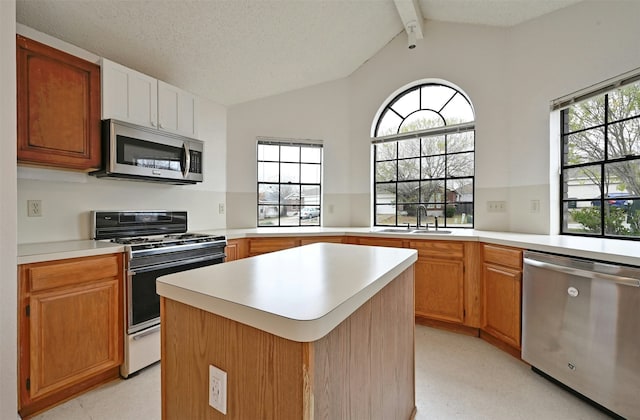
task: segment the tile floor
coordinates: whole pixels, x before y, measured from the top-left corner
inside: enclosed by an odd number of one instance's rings
[[[417,420],[443,419],[469,419],[514,420],[519,419],[570,420],[605,419],[610,418],[574,396],[535,374],[523,363],[479,339],[421,326],[416,326],[416,401],[418,409]],[[160,365],[155,365],[127,380],[114,381],[34,417],[38,420],[160,420]]]

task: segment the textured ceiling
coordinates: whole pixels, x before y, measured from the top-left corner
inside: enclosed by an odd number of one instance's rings
[[[578,2],[583,0],[418,0],[425,19],[461,23],[478,24],[496,26],[512,26]]]
[[[404,29],[392,0],[147,0],[17,0],[17,21],[25,25],[142,72],[225,105],[234,104],[348,76]],[[418,0],[425,19],[504,26],[510,26],[571,4],[581,0]]]

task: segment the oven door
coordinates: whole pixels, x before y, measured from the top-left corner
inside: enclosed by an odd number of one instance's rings
[[[225,257],[224,252],[203,260],[193,260],[173,262],[149,267],[141,267],[134,270],[129,270],[127,289],[127,334],[132,334],[160,323],[160,300],[159,296],[156,292],[156,279],[161,276],[224,262]]]

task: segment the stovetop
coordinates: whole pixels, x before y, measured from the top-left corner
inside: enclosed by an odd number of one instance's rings
[[[182,233],[178,234],[173,234],[161,236],[152,236],[130,237],[117,238],[111,239],[111,242],[128,245],[147,244],[151,244],[161,246],[167,246],[186,243],[209,242],[207,241],[216,240],[217,237],[213,235],[189,233]]]
[[[132,211],[92,211],[92,226],[95,240],[106,240],[124,245],[131,256],[139,256],[163,253],[175,253],[205,248],[210,249],[213,253],[215,248],[224,248],[226,241],[225,236],[191,233],[187,231],[187,213],[183,211],[156,210],[150,211],[130,210]]]
[[[219,236],[203,234],[185,233],[160,236],[134,237],[116,238],[112,239],[111,242],[122,244],[127,246],[129,252],[133,254],[147,254],[151,253],[174,252],[184,249],[223,247],[227,244],[225,236]]]

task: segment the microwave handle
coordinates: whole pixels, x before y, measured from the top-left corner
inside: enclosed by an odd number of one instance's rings
[[[185,163],[183,169],[183,176],[185,179],[188,175],[190,171],[190,166],[191,160],[190,151],[188,143],[184,142],[186,143],[183,143],[183,147],[185,155]]]

